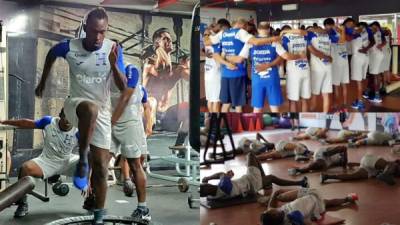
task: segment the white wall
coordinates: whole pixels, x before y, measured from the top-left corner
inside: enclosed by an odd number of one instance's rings
[[[217,20],[221,18],[226,18],[227,10],[225,9],[215,8],[201,7],[200,15],[201,19],[201,22],[204,23],[209,24],[213,22],[213,19]],[[241,17],[242,17],[249,20],[252,18],[254,18],[256,22],[256,11],[248,10],[234,9],[230,9],[229,12],[229,16],[227,19],[230,21],[236,18]]]
[[[366,114],[360,113],[350,113],[350,114],[346,121],[349,130],[360,130],[364,131],[371,130],[375,130],[376,126],[376,113],[370,113]],[[318,127],[325,128],[326,122],[327,114],[323,113],[300,113],[300,126],[305,127]],[[339,121],[339,114],[334,114],[331,123],[330,129],[337,130],[342,129],[342,126]]]

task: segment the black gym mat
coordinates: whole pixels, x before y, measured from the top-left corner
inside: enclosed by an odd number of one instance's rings
[[[200,201],[200,205],[209,209],[222,208],[238,205],[257,202],[257,196],[255,195],[249,195],[245,197],[243,197],[239,196],[234,198],[224,199],[213,200],[205,198],[201,198]]]

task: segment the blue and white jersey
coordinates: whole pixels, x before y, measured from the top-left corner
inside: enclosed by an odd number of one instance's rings
[[[366,55],[364,54],[359,52],[359,50],[368,46],[370,42],[369,39],[373,37],[373,35],[372,31],[368,28],[367,29],[363,29],[363,31],[359,34],[353,34],[352,36],[351,47],[353,55]]]
[[[271,67],[265,71],[259,72],[256,71],[256,67],[258,64],[269,63],[273,62],[277,57],[286,53],[286,51],[281,44],[274,42],[275,43],[265,45],[257,46],[253,46],[249,44],[246,44],[240,54],[241,57],[245,58],[249,58],[252,62],[252,84],[256,83],[265,82],[272,84],[279,84],[279,70],[277,66]]]
[[[210,58],[206,57],[205,60],[205,66],[204,64],[205,72],[205,76],[215,76],[217,73],[219,77],[221,72],[220,68],[220,64],[213,58]],[[221,49],[219,44],[217,44],[210,46],[206,46],[205,49],[206,54],[217,53],[221,53]]]
[[[282,38],[282,45],[285,50],[289,53],[291,54],[295,54],[306,53],[307,51],[308,43],[307,38],[308,37],[295,34],[285,34]],[[288,72],[290,73],[294,73],[295,71],[304,70],[309,70],[309,63],[307,59],[299,59],[297,60],[288,60],[286,64]]]
[[[308,34],[308,38],[309,44],[326,55],[330,56],[331,54],[331,41],[328,34],[326,33],[321,33],[309,32]],[[311,68],[313,68],[313,70],[318,70],[323,67],[331,64],[328,60],[319,58],[313,54],[311,54]]]
[[[244,45],[253,36],[243,29],[235,28],[231,28],[221,33],[221,32],[214,36],[210,37],[212,44],[220,44],[221,48],[221,54],[227,56],[238,56],[242,49]],[[236,63],[237,69],[233,70],[228,69],[225,65],[221,65],[221,73],[222,77],[231,78],[246,76],[246,62]]]
[[[344,60],[348,60],[347,44],[346,43],[339,43],[340,35],[336,30],[332,29],[328,32],[329,37],[331,41],[331,55],[334,59],[343,61]]]
[[[121,116],[117,122],[125,122],[134,120],[135,121],[142,121],[141,105],[147,102],[147,92],[143,86],[138,84],[139,80],[139,71],[134,65],[130,64],[126,66],[125,72],[127,81],[127,87],[135,89],[129,100],[129,101],[124,111]],[[121,93],[119,90],[113,87],[111,95],[112,107],[114,111],[118,103]]]
[[[70,98],[79,97],[89,99],[108,109],[110,108],[110,89],[111,67],[109,61],[109,55],[115,43],[108,39],[104,39],[102,46],[100,49],[91,52],[86,50],[83,46],[83,39],[74,39],[70,40],[64,41],[56,45],[51,49],[50,53],[57,57],[62,57],[66,59],[69,65],[70,73]]]
[[[69,159],[73,149],[78,146],[78,129],[74,127],[68,131],[64,131],[60,130],[59,125],[60,118],[56,117],[47,116],[35,121],[35,128],[44,130],[44,139],[43,150],[41,155],[49,159],[60,160],[65,160]]]
[[[382,30],[379,30],[374,33],[373,34],[373,35],[375,42],[374,46],[370,49],[371,52],[378,51],[382,51],[378,49],[377,46],[382,44],[384,39],[384,36]]]

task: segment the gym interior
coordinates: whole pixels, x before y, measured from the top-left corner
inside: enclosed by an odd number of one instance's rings
[[[387,27],[391,32],[391,41],[388,42],[391,50],[390,63],[390,68],[387,73],[387,85],[381,85],[387,89],[381,91],[381,99],[379,102],[366,100],[361,110],[351,107],[353,102],[359,99],[357,92],[357,82],[351,78],[348,84],[346,97],[343,90],[339,90],[333,89],[333,93],[328,94],[331,101],[329,111],[335,111],[341,104],[349,111],[380,112],[394,112],[399,111],[400,107],[396,103],[399,99],[400,84],[399,79],[399,56],[398,49],[400,37],[400,30],[399,26],[400,22],[399,6],[397,0],[371,1],[352,1],[350,7],[348,1],[343,0],[327,1],[322,0],[288,1],[267,0],[263,1],[253,0],[242,0],[238,1],[222,0],[203,0],[201,10],[201,24],[205,28],[217,23],[219,19],[225,19],[230,22],[232,26],[237,19],[242,18],[248,21],[247,32],[254,34],[257,32],[256,28],[259,22],[264,21],[269,23],[270,28],[277,32],[285,26],[289,26],[293,29],[304,29],[310,27],[319,27],[324,28],[323,22],[327,18],[332,18],[337,26],[341,25],[347,18],[351,18],[358,22],[366,22],[368,25],[375,21],[380,23],[382,29]],[[289,105],[287,90],[288,69],[279,68],[281,90],[284,101],[279,107],[279,112],[295,111]],[[246,103],[243,107],[242,112],[246,113],[253,112],[252,98],[251,71],[251,61],[247,67],[247,74],[248,80],[246,88]],[[201,108],[203,112],[210,111],[207,107],[206,91],[207,89],[203,77],[201,79]],[[315,104],[307,100],[310,105],[307,111],[320,112],[329,112],[320,104]],[[364,88],[371,85],[371,77],[368,79],[363,79],[362,84]],[[268,101],[264,101],[263,112],[271,112]],[[204,52],[201,58],[201,70],[204,71],[204,64],[207,58]],[[322,102],[321,96],[318,96],[316,102]],[[298,108],[297,112],[303,111]],[[203,71],[200,76],[204,76]],[[351,76],[351,68],[349,68]]]
[[[390,181],[379,176],[359,175],[361,169],[365,166],[363,158],[374,157],[386,162],[398,162],[399,156],[399,113],[335,113],[331,114],[319,113],[262,114],[246,113],[240,114],[232,113],[222,116],[212,116],[204,115],[204,122],[201,133],[201,139],[202,145],[200,163],[202,183],[201,188],[210,187],[218,187],[218,191],[201,194],[200,220],[202,225],[215,224],[272,224],[272,221],[260,221],[261,214],[267,210],[274,192],[289,189],[299,190],[307,187],[318,191],[323,199],[332,199],[353,196],[354,201],[334,207],[327,208],[323,215],[309,224],[352,224],[356,225],[391,224],[398,224],[400,220],[394,209],[398,207],[397,199],[400,195],[398,184],[398,175],[391,177]],[[244,188],[243,179],[252,180],[250,167],[255,165],[248,162],[252,155],[256,157],[266,177],[274,176],[271,183],[264,186],[262,192]],[[323,167],[314,166],[320,149],[328,149],[333,152],[339,153],[339,157],[346,156],[347,167],[340,164]],[[226,177],[230,177],[233,185],[232,193],[236,193],[236,196],[221,193],[228,193],[225,188],[227,181]],[[306,151],[295,150],[289,154],[279,152],[289,150],[288,142]],[[376,142],[384,137],[374,138],[385,132],[393,133],[384,141]],[[338,178],[340,174],[350,174],[345,181],[332,178]],[[279,202],[277,207],[283,207],[288,202]],[[254,180],[247,187],[258,184]],[[325,174],[332,175],[337,177],[322,176]],[[234,192],[239,186],[240,193]],[[308,184],[303,184],[306,176]]]
[[[42,118],[52,118],[68,116],[65,108],[61,111],[73,85],[69,78],[71,70],[66,60],[59,58],[54,62],[41,98],[35,96],[35,89],[40,82],[48,59],[48,51],[57,44],[77,38],[85,38],[89,28],[87,21],[88,14],[98,7],[107,14],[108,30],[101,34],[118,44],[118,59],[123,58],[122,67],[118,71],[125,74],[129,65],[138,76],[136,88],[140,94],[137,120],[142,128],[140,136],[146,132],[145,141],[140,148],[147,148],[147,154],[142,151],[141,165],[147,178],[146,191],[146,207],[150,210],[151,220],[136,220],[130,216],[138,203],[137,191],[134,185],[125,186],[125,180],[131,181],[128,167],[128,178],[122,175],[123,166],[121,157],[114,154],[109,162],[106,176],[108,189],[105,206],[104,224],[177,224],[186,225],[198,223],[198,195],[199,181],[198,158],[199,154],[195,136],[199,133],[194,123],[189,124],[189,116],[195,123],[199,110],[190,99],[198,99],[197,89],[190,88],[198,83],[197,79],[190,76],[197,67],[190,64],[197,61],[196,46],[192,40],[198,40],[199,34],[197,29],[199,6],[195,0],[180,0],[176,1],[162,0],[100,0],[80,1],[76,0],[44,1],[14,1],[0,0],[0,152],[0,224],[16,225],[21,224],[93,224],[93,213],[82,208],[88,193],[96,188],[91,186],[82,192],[74,187],[73,172],[68,175],[58,174],[44,179],[28,177],[18,180],[23,164],[44,154],[44,147],[49,140],[48,131],[35,123]],[[17,201],[26,194],[29,207],[23,217],[16,218]],[[113,56],[97,54],[96,65],[106,64]],[[163,52],[164,68],[156,68],[154,64]],[[158,42],[162,37],[166,43],[161,51]],[[78,158],[78,145],[71,152]],[[28,120],[28,126],[20,122],[3,122]],[[168,70],[168,76],[157,76],[160,74]],[[96,78],[85,83],[98,82]],[[85,53],[75,52],[77,57]],[[77,62],[76,67],[85,62]]]

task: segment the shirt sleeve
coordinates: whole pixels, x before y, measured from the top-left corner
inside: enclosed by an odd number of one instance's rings
[[[375,38],[374,37],[374,35],[371,29],[367,27],[366,30],[368,34],[368,38],[371,39]]]
[[[249,59],[250,50],[252,46],[251,44],[246,43],[243,47],[240,53],[239,52],[239,56],[247,59],[248,57]]]
[[[214,44],[216,45],[212,45],[213,51],[213,53],[216,53],[221,54],[221,45],[219,44]]]
[[[329,31],[328,35],[331,42],[332,43],[338,43],[339,39],[339,36],[338,36],[336,31],[332,29],[332,30]]]
[[[35,128],[39,129],[43,129],[48,125],[51,123],[52,119],[52,117],[50,116],[45,116],[40,119],[35,121]]]
[[[313,32],[308,32],[307,37],[307,41],[308,45],[312,45],[312,40],[317,37],[315,33]]]
[[[126,70],[127,83],[127,87],[131,88],[135,88],[137,86],[139,78],[139,73],[137,69],[134,65],[131,64],[127,66],[125,70]]]
[[[57,44],[50,49],[49,54],[54,57],[61,57],[66,58],[66,56],[70,49],[69,46],[70,41],[68,39]]]
[[[123,55],[123,51],[122,47],[118,46],[118,54],[117,58],[118,56],[117,60],[118,70],[119,68],[120,72],[124,73],[125,71],[124,60]]]
[[[290,41],[288,37],[287,36],[283,36],[282,39],[282,44],[283,48],[287,51],[290,51],[288,49],[288,45]]]
[[[147,103],[147,91],[146,90],[142,85],[141,89],[143,92],[143,97],[141,101],[143,103]]]
[[[245,30],[244,29],[240,29],[236,35],[236,38],[240,40],[241,42],[246,43],[254,36],[250,34]]]
[[[223,31],[221,31],[215,35],[211,35],[210,38],[212,44],[219,44],[222,38],[222,35]]]
[[[285,49],[284,48],[280,43],[275,42],[274,41],[273,46],[275,46],[276,51],[279,56],[281,56],[285,54],[286,52],[287,54],[287,50]]]

